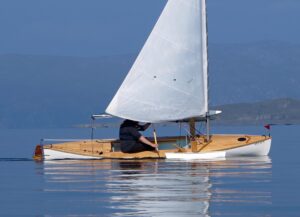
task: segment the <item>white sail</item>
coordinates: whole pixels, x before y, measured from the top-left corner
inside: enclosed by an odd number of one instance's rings
[[[127,76],[116,94],[106,110],[107,113],[118,117],[145,122],[158,122],[178,120],[205,115],[208,110],[207,69],[207,41],[206,18],[206,7],[205,0],[168,0],[168,1],[161,15],[144,46]]]

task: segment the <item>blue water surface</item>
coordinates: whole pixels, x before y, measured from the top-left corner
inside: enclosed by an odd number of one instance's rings
[[[89,130],[79,129],[68,129],[0,130],[1,141],[0,146],[0,216],[300,216],[300,191],[298,186],[300,182],[299,168],[300,162],[299,154],[300,126],[274,126],[272,130],[273,139],[271,152],[269,157],[254,157],[234,158],[216,161],[192,161],[144,160],[140,161],[128,160],[61,161],[43,162],[37,162],[30,160],[35,145],[44,137],[57,138],[88,138],[90,134]],[[212,130],[217,133],[239,133],[260,134],[265,133],[261,127],[219,127]],[[116,135],[102,132],[110,137]],[[103,136],[100,131],[97,136]]]

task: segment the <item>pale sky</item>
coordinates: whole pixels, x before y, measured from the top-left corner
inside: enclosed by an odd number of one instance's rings
[[[141,48],[165,4],[167,0],[0,0],[0,54],[12,53],[21,54],[35,54],[81,56],[95,56],[132,53],[137,53]],[[209,43],[243,43],[266,40],[281,41],[300,44],[300,30],[299,26],[300,16],[300,0],[207,0],[208,9]]]

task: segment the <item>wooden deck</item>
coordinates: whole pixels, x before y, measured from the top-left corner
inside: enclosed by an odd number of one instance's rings
[[[58,144],[43,145],[44,149],[50,149],[58,151],[63,152],[82,155],[86,156],[101,157],[105,159],[132,159],[155,158],[165,158],[165,152],[191,152],[191,149],[189,148],[184,149],[179,147],[178,142],[180,140],[185,140],[185,137],[166,137],[164,138],[158,138],[158,142],[161,150],[152,152],[148,151],[137,153],[127,154],[129,153],[122,153],[120,150],[120,145],[119,141],[114,139],[106,140],[89,140],[83,141],[69,142]],[[206,142],[205,136],[199,137],[194,141],[197,145],[197,152],[203,153],[206,152],[219,151],[228,150],[234,148],[241,147],[269,139],[270,138],[265,136],[243,135],[211,135],[210,142]],[[162,148],[165,146],[169,147],[169,149]]]

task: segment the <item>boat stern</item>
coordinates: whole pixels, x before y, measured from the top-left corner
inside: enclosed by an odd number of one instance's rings
[[[35,149],[33,157],[34,160],[39,161],[43,160],[44,154],[43,150],[43,146],[39,144],[38,144]]]

